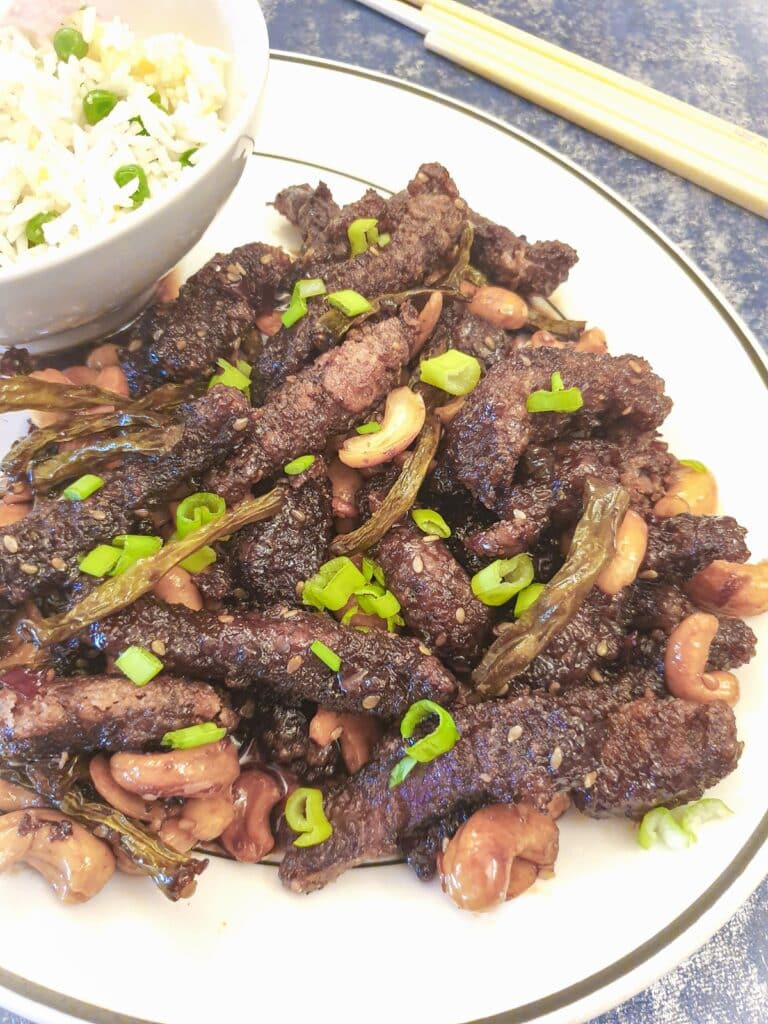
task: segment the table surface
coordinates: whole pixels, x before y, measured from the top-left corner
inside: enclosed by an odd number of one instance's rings
[[[359,64],[428,86],[473,104],[512,123],[580,163],[642,211],[696,262],[730,301],[768,350],[768,224],[763,220],[423,50],[419,36],[348,0],[262,0],[274,47]],[[472,0],[475,7],[764,135],[768,135],[768,5],[762,0],[588,0]],[[768,1024],[768,880],[733,918],[699,953],[644,992],[592,1024]],[[0,1009],[0,1024],[24,1024],[22,1020]]]

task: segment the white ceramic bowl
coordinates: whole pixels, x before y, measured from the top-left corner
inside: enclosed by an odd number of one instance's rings
[[[159,279],[198,241],[238,181],[251,151],[268,69],[268,34],[261,9],[256,0],[155,0],[141,4],[131,0],[90,0],[102,17],[120,16],[142,35],[160,32],[182,32],[198,43],[216,46],[231,54],[229,101],[222,114],[229,125],[221,138],[205,147],[193,172],[124,219],[88,239],[45,254],[33,262],[0,270],[0,346],[23,345],[37,353],[66,347],[109,334],[129,322],[150,299]],[[59,14],[63,4],[55,4]]]

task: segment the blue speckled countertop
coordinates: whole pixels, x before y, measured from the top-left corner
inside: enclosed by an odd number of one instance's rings
[[[502,117],[580,163],[644,212],[709,275],[768,350],[768,223],[611,144],[424,51],[418,36],[349,0],[263,0],[273,47],[359,64],[434,88]],[[471,0],[478,8],[764,135],[768,135],[768,5],[762,0],[525,0]],[[766,881],[740,912],[695,956],[646,991],[592,1024],[768,1024],[768,885]],[[19,1018],[0,1010],[0,1024],[25,1024]]]

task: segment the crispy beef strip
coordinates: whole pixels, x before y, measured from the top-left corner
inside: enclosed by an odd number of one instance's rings
[[[456,681],[437,658],[424,654],[417,640],[375,631],[367,634],[342,626],[325,614],[276,608],[264,613],[218,616],[144,598],[128,608],[90,627],[89,634],[92,645],[113,655],[132,643],[149,646],[152,640],[161,640],[165,646],[164,666],[169,671],[237,687],[266,683],[282,701],[295,705],[307,699],[329,708],[342,711],[367,711],[382,717],[400,717],[413,702],[426,697],[448,705],[456,695]],[[317,639],[341,657],[342,665],[338,674],[331,671],[309,648]]]
[[[688,579],[715,559],[724,559],[731,562],[746,562],[751,554],[745,542],[746,531],[734,518],[727,516],[699,516],[683,513],[672,517],[662,518],[650,515],[646,517],[648,524],[648,547],[640,572],[655,572],[659,577]]]
[[[81,578],[77,565],[79,558],[96,545],[133,530],[136,510],[150,508],[166,497],[188,478],[202,473],[215,463],[226,458],[240,437],[249,406],[243,395],[234,388],[217,386],[198,399],[179,407],[173,422],[181,428],[181,437],[166,454],[153,458],[136,453],[126,454],[117,469],[103,472],[104,486],[84,501],[70,501],[60,498],[38,501],[32,511],[21,520],[3,528],[0,549],[0,595],[15,605],[33,596],[68,587]]]
[[[443,312],[423,352],[423,358],[429,358],[451,348],[461,351],[478,359],[486,371],[509,354],[512,349],[511,338],[503,328],[494,325],[470,312],[466,303],[444,299]]]
[[[253,600],[262,606],[279,603],[296,604],[298,599],[296,585],[312,576],[327,559],[329,545],[333,535],[332,491],[324,461],[319,459],[306,471],[289,479],[290,486],[281,509],[272,519],[246,526],[233,538],[231,559],[238,582]]]
[[[578,689],[560,698],[537,693],[458,709],[454,716],[461,737],[452,750],[429,763],[417,765],[401,785],[388,789],[389,774],[402,755],[402,741],[398,736],[381,742],[375,759],[342,785],[328,789],[323,805],[334,832],[324,843],[301,850],[289,844],[279,875],[285,885],[297,892],[308,892],[327,884],[347,869],[367,860],[396,853],[403,837],[463,807],[524,800],[543,810],[557,792],[570,791],[588,814],[617,813],[636,817],[660,803],[677,804],[693,799],[735,769],[740,752],[732,709],[723,703],[697,704],[676,700],[640,699],[624,705],[621,696],[608,688]]]
[[[151,685],[139,688],[124,676],[85,676],[53,679],[28,699],[11,689],[0,688],[0,756],[35,760],[62,752],[139,749],[158,744],[165,732],[211,721],[230,729],[236,726],[238,718],[231,708],[228,699],[206,683],[162,675],[154,679]]]
[[[151,305],[131,327],[128,341],[120,353],[120,361],[134,395],[140,395],[163,382],[193,380],[213,374],[219,357],[231,358],[244,334],[253,328],[256,315],[260,308],[273,304],[275,297],[288,283],[292,268],[291,258],[279,248],[260,243],[251,243],[234,249],[230,254],[218,253],[184,283],[175,301]]]
[[[471,219],[475,231],[472,253],[473,263],[486,274],[491,282],[525,295],[532,294],[548,296],[568,278],[569,272],[578,260],[578,255],[572,247],[560,241],[538,241],[530,244],[524,235],[518,236],[507,228],[496,224],[473,212]]]
[[[469,577],[441,539],[425,535],[409,522],[402,522],[389,530],[376,546],[375,557],[384,570],[388,587],[399,600],[407,627],[435,651],[443,662],[458,671],[466,671],[474,666],[482,654],[494,620],[490,609],[477,600],[471,589]]]
[[[384,398],[398,381],[401,368],[408,362],[416,335],[417,313],[407,302],[397,316],[351,331],[342,345],[318,357],[312,364],[273,393],[263,407],[251,410],[249,426],[243,433],[243,443],[236,455],[211,474],[208,488],[231,502],[243,496],[251,486],[276,471],[293,458],[306,453],[322,453],[331,437],[344,432],[363,419],[368,411]]]
[[[328,293],[349,288],[369,298],[403,291],[421,284],[430,273],[445,264],[467,221],[467,207],[443,181],[426,191],[411,181],[392,220],[391,241],[385,248],[374,247],[352,259],[325,265],[312,263],[312,276],[323,277]],[[288,376],[301,370],[316,352],[332,346],[333,338],[319,320],[328,307],[321,299],[310,303],[309,314],[291,328],[283,328],[266,343],[256,365],[257,376],[265,393],[282,384]]]
[[[609,425],[631,426],[635,431],[652,431],[663,421],[671,407],[660,378],[652,372],[646,361],[634,356],[616,357],[540,348],[514,354],[494,366],[473,391],[449,426],[444,456],[460,481],[488,507],[500,509],[508,496],[518,461],[531,443],[549,442],[564,434],[580,433]],[[551,375],[560,371],[566,388],[579,387],[583,398],[583,408],[572,414],[527,412],[526,405],[527,396],[539,389],[550,390]]]

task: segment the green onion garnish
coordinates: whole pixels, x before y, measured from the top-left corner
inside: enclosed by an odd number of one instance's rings
[[[54,50],[61,61],[67,62],[71,55],[80,60],[87,55],[89,47],[80,31],[71,27],[62,27],[56,31],[53,37]]]
[[[529,585],[519,592],[517,596],[514,608],[514,614],[517,619],[536,602],[545,588],[545,584],[534,582]]]
[[[191,167],[195,166],[192,162],[192,158],[198,151],[200,147],[194,147],[183,152],[178,159],[180,164],[185,167]]]
[[[500,606],[529,586],[533,582],[534,576],[533,560],[529,554],[523,553],[508,559],[497,559],[474,575],[471,580],[471,587],[474,594],[481,602],[489,606]]]
[[[163,670],[163,662],[143,646],[129,646],[115,661],[115,665],[137,686],[145,685]]]
[[[355,591],[354,595],[360,607],[365,614],[374,615],[388,620],[397,616],[401,608],[400,603],[395,595],[378,583],[370,582]]]
[[[307,454],[300,456],[286,464],[283,467],[285,473],[290,476],[298,475],[311,467],[316,460],[316,456]]]
[[[349,289],[345,289],[330,294],[326,297],[329,305],[338,310],[348,317],[354,317],[370,311],[373,307],[367,299],[356,291]]]
[[[220,384],[225,386],[237,388],[250,400],[251,375],[252,369],[248,363],[241,359],[235,367],[224,358],[217,358],[217,364],[223,372],[213,375],[210,379],[208,385],[209,389],[214,386]]]
[[[430,700],[420,700],[411,706],[402,719],[400,727],[401,736],[406,740],[411,738],[419,724],[432,715],[438,716],[438,724],[433,731],[412,745],[405,748],[406,755],[395,767],[390,774],[389,788],[393,788],[401,782],[413,767],[413,764],[403,766],[403,760],[421,763],[428,763],[452,749],[460,738],[460,734],[450,713],[440,705]]]
[[[362,435],[370,434],[379,432],[382,428],[380,423],[376,421],[370,421],[356,427],[355,429],[357,434]]]
[[[688,467],[699,473],[708,473],[710,472],[707,466],[698,460],[692,459],[684,459],[679,461],[681,465]]]
[[[328,839],[334,831],[324,812],[322,792],[318,788],[299,787],[287,798],[284,814],[286,822],[291,829],[300,835],[292,843],[298,847],[308,847],[320,844]]]
[[[479,382],[482,370],[480,362],[474,357],[456,349],[450,349],[436,357],[420,361],[420,381],[432,385],[454,396],[461,396],[470,393]]]
[[[226,504],[223,498],[213,492],[197,492],[180,501],[176,511],[176,526],[175,537],[184,538],[190,533],[222,517],[226,511]]]
[[[32,247],[45,243],[45,237],[43,229],[43,225],[57,218],[59,214],[55,212],[43,212],[31,218],[27,223],[25,229],[25,234],[30,246]]]
[[[109,575],[118,576],[133,564],[141,559],[155,554],[163,545],[163,538],[156,536],[134,535],[117,535],[111,545],[119,550],[119,559],[110,571]]]
[[[379,248],[385,247],[391,243],[391,237],[389,233],[381,233],[378,237],[378,243]]]
[[[402,783],[418,762],[415,758],[406,755],[399,760],[395,765],[390,774],[388,786],[389,789],[394,788]]]
[[[296,282],[293,289],[289,305],[282,315],[281,320],[284,327],[288,328],[304,317],[309,310],[305,299],[326,293],[326,288],[322,279],[316,278],[314,279],[303,279]]]
[[[68,500],[73,501],[77,500],[81,501],[86,499],[98,490],[104,485],[104,480],[99,476],[92,474],[85,474],[72,483],[67,486],[62,493],[63,497]]]
[[[83,99],[83,110],[86,121],[91,125],[95,125],[109,115],[119,101],[119,97],[110,91],[101,89],[95,89],[88,92]]]
[[[698,827],[703,824],[713,820],[719,820],[733,815],[730,809],[722,800],[715,798],[704,798],[678,809],[673,813],[682,828],[696,839]]]
[[[444,539],[451,536],[451,529],[440,513],[432,509],[414,509],[411,514],[414,521],[418,528],[425,534],[440,537]]]
[[[350,257],[354,257],[367,251],[370,246],[375,245],[382,247],[388,244],[391,240],[388,234],[379,235],[377,228],[378,220],[374,218],[358,218],[348,226],[348,236],[350,243]]]
[[[364,556],[362,560],[361,567],[362,574],[366,582],[374,580],[385,587],[385,576],[383,568],[371,558]]]
[[[333,672],[338,672],[342,664],[341,659],[335,652],[320,641],[316,640],[310,644],[310,651]]]
[[[201,724],[179,729],[165,733],[161,741],[161,745],[177,749],[191,749],[219,741],[226,736],[226,729],[211,722]]]
[[[556,372],[551,375],[551,390],[538,390],[529,395],[526,401],[526,408],[531,413],[549,412],[572,413],[583,407],[583,397],[580,389],[576,387],[565,389],[560,372]]]
[[[146,174],[142,167],[136,164],[126,164],[118,168],[114,175],[114,179],[117,184],[121,188],[132,181],[136,181],[136,189],[131,193],[130,197],[133,203],[134,207],[138,207],[151,195],[147,180]]]
[[[215,550],[211,547],[206,545],[183,560],[179,564],[182,568],[192,574],[197,574],[216,561],[217,557]]]
[[[667,807],[657,807],[647,813],[642,819],[637,836],[638,843],[645,849],[651,849],[659,840],[670,849],[680,849],[689,847],[695,840],[691,833],[685,830]]]
[[[303,603],[321,610],[336,611],[342,609],[355,591],[366,584],[366,578],[348,557],[340,556],[323,564],[314,576],[306,581],[302,593]]]
[[[120,550],[110,545],[101,544],[97,546],[85,555],[79,562],[80,571],[96,577],[103,577],[116,565],[121,556]]]

